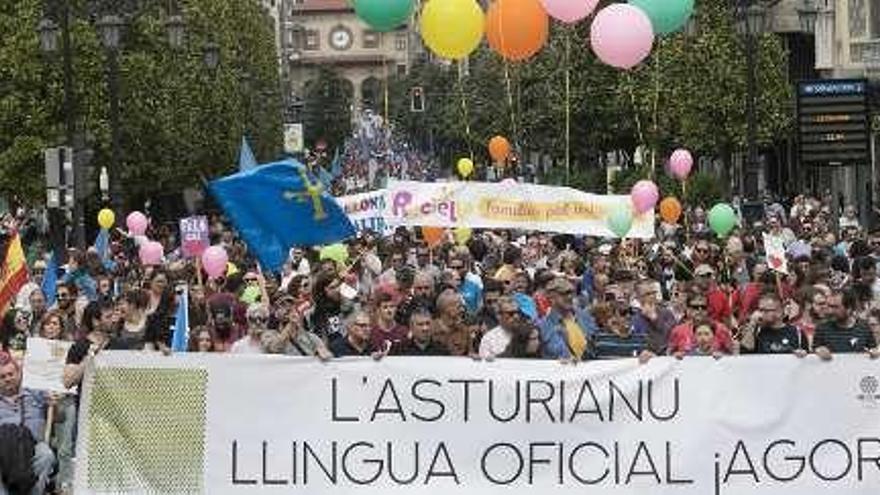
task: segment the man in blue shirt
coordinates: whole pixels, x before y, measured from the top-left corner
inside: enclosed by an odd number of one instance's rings
[[[31,495],[43,495],[55,462],[55,457],[51,449],[43,440],[48,407],[54,407],[54,398],[48,396],[44,393],[21,388],[21,369],[19,365],[9,354],[0,352],[0,424],[13,424],[22,426],[28,429],[36,442],[32,462],[32,469],[37,481],[31,491]],[[7,488],[0,479],[0,495],[7,495]]]
[[[574,306],[574,286],[564,278],[560,277],[548,283],[546,290],[552,306],[548,315],[541,321],[539,326],[543,357],[550,358],[572,360],[584,360],[590,355],[590,340],[597,330],[596,324],[589,311]]]

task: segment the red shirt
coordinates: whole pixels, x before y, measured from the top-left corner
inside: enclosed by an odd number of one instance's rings
[[[707,309],[709,317],[713,320],[718,321],[728,321],[732,313],[729,294],[717,286],[714,286],[709,289],[707,296]]]
[[[388,332],[375,325],[371,330],[370,338],[373,350],[381,352],[385,350],[386,342],[390,342],[392,347],[399,348],[405,345],[409,339],[409,329],[401,325],[394,325]]]
[[[668,341],[668,353],[671,354],[678,352],[688,353],[695,348],[695,342],[694,327],[692,322],[686,322],[674,327],[670,333]],[[712,322],[714,330],[714,340],[713,351],[721,352],[727,354],[733,354],[734,348],[732,336],[728,328],[724,325],[720,323]]]

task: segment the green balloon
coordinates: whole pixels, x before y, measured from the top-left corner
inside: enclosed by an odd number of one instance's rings
[[[414,7],[414,0],[355,0],[354,5],[356,15],[373,29],[377,31],[384,32],[392,31],[407,22],[412,14]]]
[[[618,237],[623,238],[627,235],[631,228],[633,220],[632,213],[628,208],[621,208],[612,212],[607,219],[608,228]]]
[[[656,35],[663,35],[672,33],[682,28],[693,13],[695,0],[629,0],[629,3],[645,12],[650,19]]]
[[[709,226],[719,237],[723,237],[729,234],[737,224],[737,218],[734,210],[729,204],[723,203],[718,203],[709,211],[708,218]]]

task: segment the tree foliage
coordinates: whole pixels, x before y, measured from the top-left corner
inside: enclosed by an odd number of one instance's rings
[[[186,46],[176,52],[167,45],[163,9],[168,2],[153,0],[141,2],[143,9],[125,29],[119,59],[120,114],[122,170],[115,171],[130,202],[173,192],[198,184],[200,176],[209,178],[233,170],[241,136],[247,134],[259,160],[275,159],[281,148],[281,107],[274,37],[270,23],[257,2],[233,0],[190,0],[178,2],[186,22]],[[44,13],[42,0],[0,0],[0,29],[5,35],[0,51],[0,195],[17,195],[22,201],[41,202],[43,195],[42,148],[64,144],[63,81],[61,53],[50,56],[41,55],[36,27]],[[71,27],[77,127],[87,146],[94,150],[93,170],[110,165],[110,135],[106,53],[101,48],[93,22],[86,16],[88,0],[69,2],[76,15]],[[210,39],[220,46],[221,63],[213,73],[203,63],[202,48]]]
[[[565,117],[567,108],[571,115],[569,141],[572,171],[600,166],[607,152],[620,151],[631,157],[640,145],[653,152],[658,168],[671,150],[683,145],[696,153],[729,161],[731,153],[742,150],[746,144],[747,72],[744,40],[736,33],[733,10],[726,0],[700,0],[697,12],[698,35],[690,36],[680,33],[658,39],[651,56],[633,71],[620,71],[601,64],[588,48],[589,22],[572,27],[554,25],[549,42],[535,58],[520,64],[506,62],[483,45],[470,59],[467,72],[456,67],[431,64],[415,67],[406,77],[393,80],[391,95],[392,121],[410,136],[430,135],[444,162],[452,166],[455,158],[473,153],[481,164],[489,163],[486,142],[495,134],[506,135],[520,152],[538,151],[562,165],[566,149]],[[787,77],[787,55],[775,34],[760,37],[757,61],[758,91],[757,115],[759,142],[766,144],[791,130],[793,96]],[[408,90],[416,85],[425,88],[426,110],[423,115],[409,112]],[[566,98],[566,73],[571,87]]]
[[[350,83],[342,78],[330,68],[323,67],[318,70],[316,78],[307,82],[304,89],[304,119],[305,141],[307,146],[314,147],[320,140],[328,144],[340,144],[351,133],[351,114],[350,109],[353,89]]]

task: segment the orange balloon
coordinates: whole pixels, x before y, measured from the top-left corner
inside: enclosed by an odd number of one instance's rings
[[[679,201],[674,197],[667,197],[662,200],[659,205],[660,215],[663,220],[668,223],[673,224],[677,223],[681,216],[682,212],[682,207]]]
[[[442,241],[445,234],[445,229],[438,227],[434,227],[424,226],[421,227],[422,235],[424,239],[429,247],[433,247],[439,245]]]
[[[534,55],[544,46],[548,38],[549,28],[549,17],[541,4],[540,0],[497,0],[490,5],[487,12],[485,29],[488,42],[491,48],[508,60],[515,61],[525,60]]]
[[[494,136],[489,142],[489,152],[494,162],[502,162],[508,158],[511,151],[511,146],[507,139],[501,136]]]

